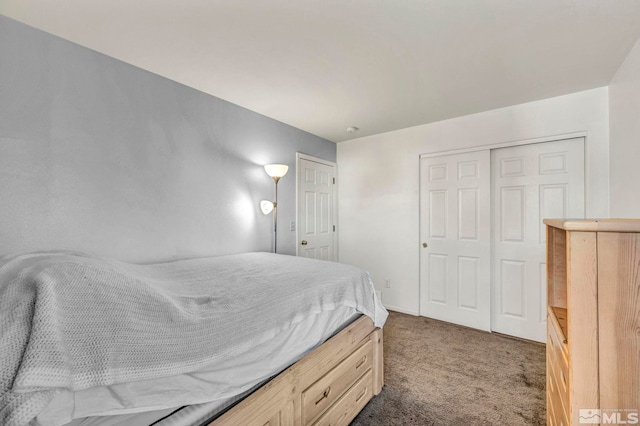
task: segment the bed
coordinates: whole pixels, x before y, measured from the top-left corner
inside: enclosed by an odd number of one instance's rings
[[[69,252],[45,252],[1,257],[0,263],[0,424],[11,426],[26,424],[86,426],[149,425],[165,426],[263,424],[347,424],[382,387],[382,326],[388,315],[377,298],[368,274],[352,266],[268,253],[250,253],[141,265],[136,265]]]

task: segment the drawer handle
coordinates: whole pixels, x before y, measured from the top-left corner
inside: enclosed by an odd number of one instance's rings
[[[322,401],[328,397],[331,391],[331,387],[328,387],[323,393],[321,398],[316,401],[315,404],[317,405],[322,402]]]
[[[366,386],[362,391],[362,392],[356,399],[356,403],[360,402],[360,401],[366,394],[368,389]]]
[[[360,362],[356,367],[356,370],[360,368],[366,361],[367,359],[367,355],[365,355]]]

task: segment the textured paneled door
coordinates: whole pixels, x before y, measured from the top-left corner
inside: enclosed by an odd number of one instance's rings
[[[335,226],[334,209],[335,167],[333,163],[313,161],[307,158],[300,158],[298,163],[297,178],[298,192],[297,196],[298,210],[297,214],[298,220],[298,246],[297,255],[324,260],[336,261],[336,256],[334,247],[335,237]]]
[[[584,218],[585,213],[584,186],[584,138],[534,144],[491,150],[491,178],[493,213],[492,234],[492,330],[498,332],[542,342],[546,341],[546,297],[545,228],[542,222],[543,218]]]
[[[421,158],[421,191],[420,306],[421,315],[484,330],[490,330],[490,150],[459,154]]]

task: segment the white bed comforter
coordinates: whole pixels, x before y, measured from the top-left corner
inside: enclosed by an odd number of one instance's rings
[[[300,321],[307,315],[343,307],[350,307],[370,317],[377,326],[383,326],[387,313],[375,299],[374,289],[366,272],[348,265],[266,253],[252,253],[143,265],[94,258],[75,253],[57,252],[13,256],[0,259],[0,424],[9,426],[26,424],[32,421],[61,389],[79,390],[189,373],[248,350]]]

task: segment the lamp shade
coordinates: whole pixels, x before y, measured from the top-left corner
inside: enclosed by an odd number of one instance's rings
[[[282,177],[286,174],[288,170],[288,166],[287,165],[279,164],[269,164],[264,166],[266,173],[271,177],[278,177],[278,178]]]
[[[267,215],[273,211],[274,207],[274,203],[270,201],[266,200],[262,200],[260,203],[260,207],[263,214]]]

